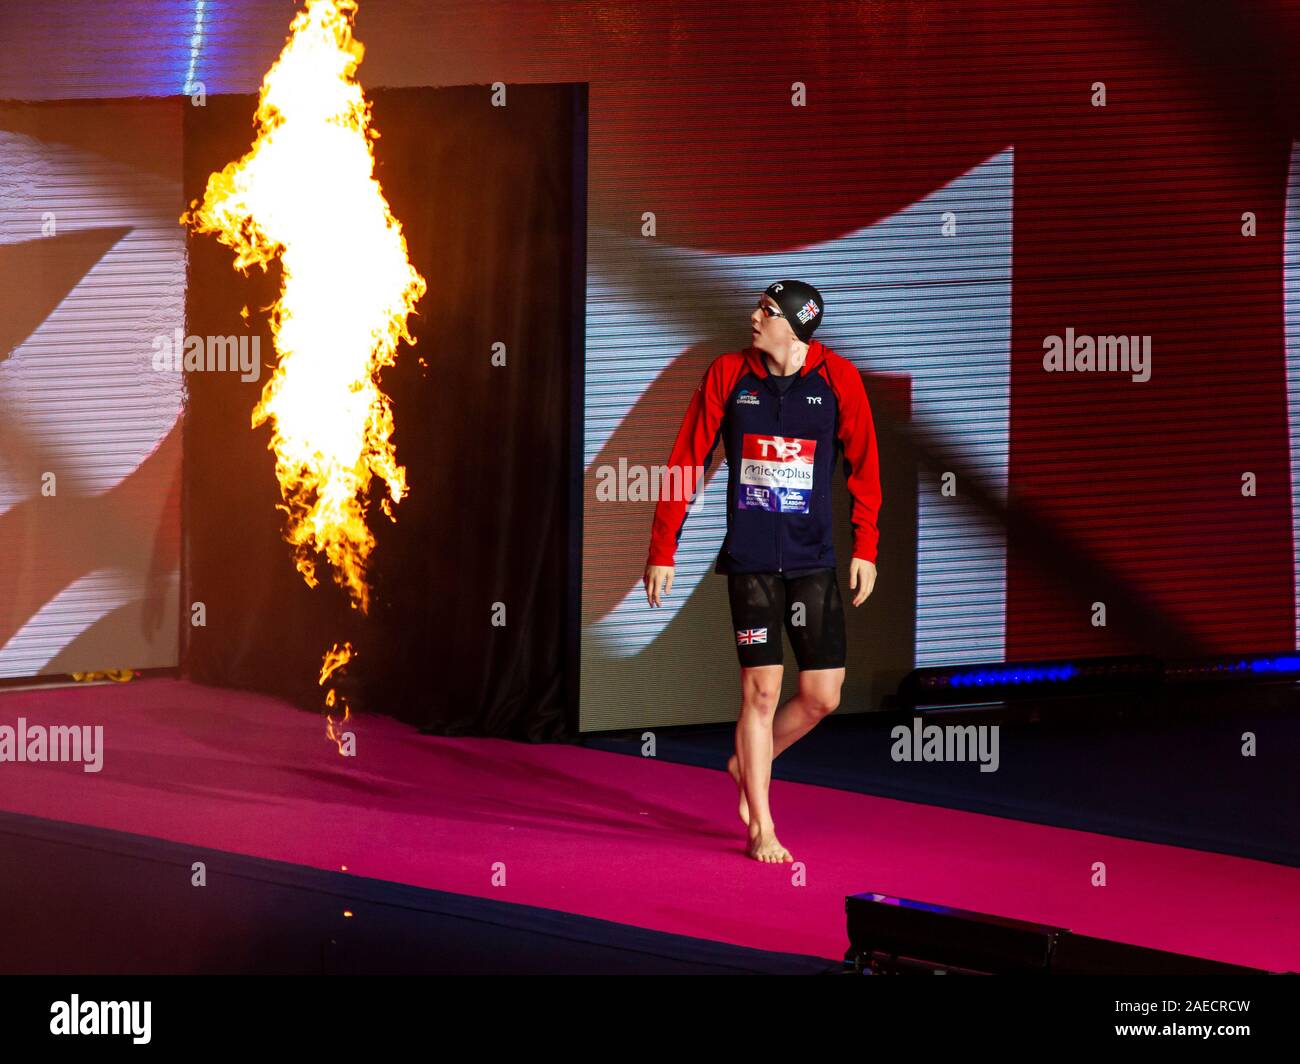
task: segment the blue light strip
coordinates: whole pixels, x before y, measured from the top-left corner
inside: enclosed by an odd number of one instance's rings
[[[1176,671],[1182,673],[1244,673],[1284,675],[1300,673],[1300,656],[1288,654],[1251,659],[1241,658],[1234,660],[1224,659],[1202,663],[1183,663],[1176,667]]]
[[[1241,662],[1235,669],[1249,668],[1251,672],[1262,673],[1291,673],[1300,671],[1300,657],[1292,655],[1259,659],[1249,663]]]
[[[1065,665],[1012,667],[1003,669],[983,669],[953,673],[949,684],[954,687],[971,687],[1061,681],[1069,680],[1077,675],[1078,669],[1072,664]]]

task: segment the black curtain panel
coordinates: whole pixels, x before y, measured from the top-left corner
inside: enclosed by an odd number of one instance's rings
[[[323,654],[334,642],[351,641],[357,654],[340,681],[356,713],[385,713],[441,735],[479,734],[537,741],[571,738],[577,733],[576,612],[581,458],[579,430],[585,235],[585,86],[511,85],[505,107],[493,107],[488,87],[371,90],[378,178],[429,289],[410,325],[417,346],[403,349],[381,380],[394,408],[396,457],[405,468],[409,491],[390,522],[378,505],[384,486],[373,492],[369,523],[378,540],[370,568],[371,606],[367,616],[351,608],[321,559],[318,588],[310,589],[295,569],[283,527],[268,424],[250,430],[251,415],[274,360],[266,314],[278,291],[278,270],[235,273],[230,249],[207,236],[190,236],[187,335],[259,335],[263,367],[256,382],[229,371],[188,372],[184,464],[184,669],[197,682],[262,691],[323,712],[318,676]],[[243,155],[252,139],[253,96],[209,97],[205,107],[185,107],[185,202],[201,197],[209,174]],[[200,602],[206,624],[192,624]]]

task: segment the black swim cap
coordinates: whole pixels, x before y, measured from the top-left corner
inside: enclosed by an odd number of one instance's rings
[[[821,322],[825,304],[819,291],[807,283],[792,279],[772,283],[764,293],[776,302],[785,315],[792,329],[800,341],[807,342]]]

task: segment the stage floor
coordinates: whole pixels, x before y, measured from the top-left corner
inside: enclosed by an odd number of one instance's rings
[[[1300,970],[1300,868],[776,780],[772,801],[780,837],[801,865],[760,865],[745,857],[734,786],[725,772],[567,745],[426,736],[388,717],[355,720],[357,758],[340,758],[319,717],[266,697],[158,679],[118,685],[21,691],[0,694],[0,725],[103,725],[103,770],[87,774],[79,764],[0,763],[0,808],[7,811],[408,885],[549,909],[765,950],[839,959],[845,950],[844,896],[872,891],[1069,928],[1079,933],[1272,970]],[[1091,886],[1095,862],[1105,863],[1108,886]]]

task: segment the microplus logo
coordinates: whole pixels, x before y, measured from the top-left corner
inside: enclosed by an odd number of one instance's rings
[[[18,717],[17,726],[0,725],[0,762],[83,762],[83,772],[96,773],[102,769],[103,739],[103,725],[53,726],[28,725],[25,717]]]
[[[1042,340],[1044,349],[1043,366],[1046,372],[1131,372],[1133,382],[1146,382],[1151,376],[1151,336],[1104,336],[1076,335],[1073,328],[1066,328],[1065,336],[1049,335]]]
[[[151,1038],[151,1001],[127,1002],[81,1001],[79,995],[73,994],[69,1001],[56,1000],[51,1006],[50,1033],[56,1035],[131,1035],[134,1044],[148,1044]]]
[[[178,327],[170,337],[165,334],[154,337],[152,344],[154,350],[153,367],[158,372],[241,371],[241,381],[255,381],[260,373],[260,335],[250,337],[246,334],[237,336],[185,336]]]

